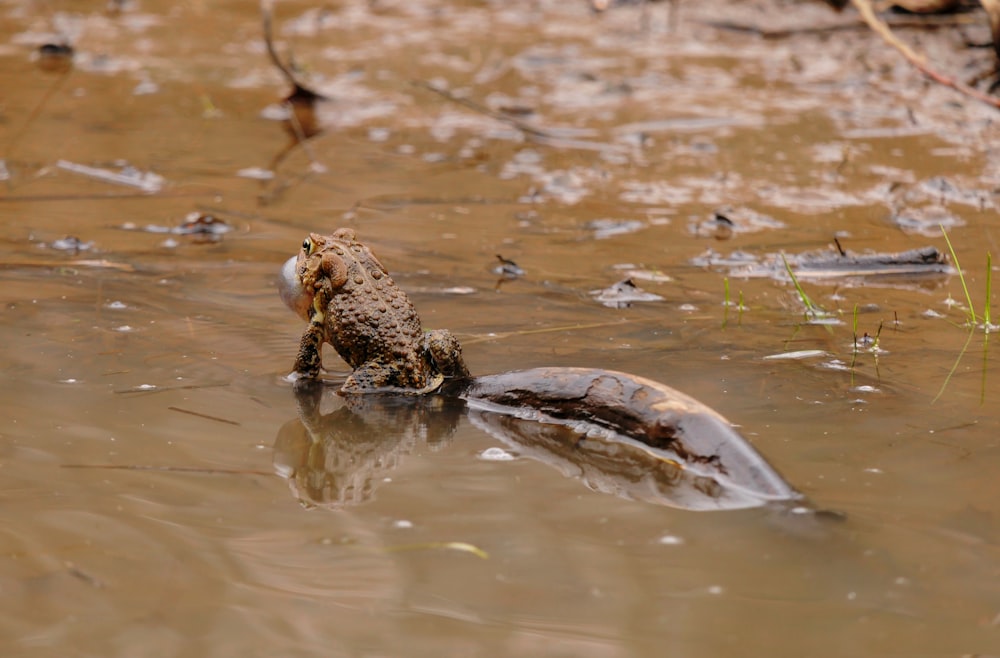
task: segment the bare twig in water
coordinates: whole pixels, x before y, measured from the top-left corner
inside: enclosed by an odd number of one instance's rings
[[[63,85],[68,78],[73,69],[71,66],[63,69],[59,75],[47,89],[28,115],[24,121],[22,126],[11,136],[6,145],[4,158],[8,160],[14,156],[16,147],[21,139],[28,133],[29,129],[53,96]]]
[[[570,148],[600,151],[607,151],[622,150],[619,146],[612,144],[579,139],[573,139],[560,136],[549,130],[538,128],[505,113],[499,112],[468,99],[457,95],[450,91],[439,87],[425,81],[413,80],[411,84],[435,93],[452,102],[506,124],[521,132],[526,138],[537,143],[562,148]]]
[[[99,579],[77,567],[72,562],[68,562],[65,564],[68,574],[76,578],[97,589],[102,589],[105,587],[105,583]]]
[[[118,263],[102,259],[85,259],[60,262],[52,260],[32,260],[6,261],[0,264],[0,268],[17,268],[30,267],[53,268],[72,268],[76,267],[87,268],[112,269],[125,272],[135,272],[136,270],[131,264],[125,263]]]
[[[114,390],[114,394],[149,394],[175,390],[196,390],[206,388],[212,388],[229,386],[229,383],[221,382],[219,383],[204,383],[184,385],[170,386],[140,385],[125,389]]]
[[[316,101],[330,100],[302,84],[288,65],[281,61],[274,45],[272,21],[273,9],[273,0],[261,0],[260,4],[264,39],[268,55],[271,61],[293,88],[291,93],[283,99],[283,106],[288,115],[285,125],[292,138],[291,143],[274,157],[270,166],[271,171],[277,171],[281,163],[297,146],[301,145],[310,161],[310,169],[297,182],[326,169],[318,161],[308,143],[310,139],[322,132],[317,120],[315,110]],[[259,201],[265,205],[269,203],[293,182],[282,184],[260,194]]]
[[[275,472],[250,469],[207,468],[158,465],[126,464],[61,464],[60,468],[75,469],[131,470],[138,471],[149,471],[216,475],[220,474],[227,475],[256,475],[273,476]]]
[[[1000,0],[980,0],[980,4],[986,12],[989,20],[993,45],[994,51],[1000,60]]]
[[[463,339],[462,344],[464,345],[488,341],[500,340],[515,336],[522,336],[538,334],[558,333],[571,331],[575,331],[612,326],[617,326],[639,322],[644,322],[648,320],[628,320],[617,319],[612,321],[558,326],[535,329],[491,333],[487,335],[481,335],[471,338]],[[654,318],[647,321],[656,321]]]
[[[513,127],[530,137],[546,140],[554,140],[558,137],[509,115],[499,112],[473,101],[457,95],[452,92],[425,81],[413,80],[412,84],[437,94],[452,102],[463,106],[478,113],[483,114]]]
[[[953,89],[971,98],[1000,109],[1000,99],[980,91],[955,78],[944,74],[929,65],[925,57],[897,38],[886,24],[876,14],[870,0],[850,0],[866,24],[888,44],[902,54],[904,58],[922,73],[933,81]]]
[[[282,62],[277,53],[273,41],[272,19],[273,11],[273,0],[261,0],[260,4],[263,24],[263,34],[267,51],[272,62],[279,70],[289,83],[293,86],[293,90],[286,100],[312,103],[318,100],[327,100],[324,96],[313,91],[299,82],[293,72]]]
[[[310,161],[310,167],[313,172],[321,171],[325,169],[318,161],[308,141],[322,131],[317,122],[312,101],[306,102],[288,99],[283,102],[288,114],[287,124],[293,138],[291,147],[276,155],[271,164],[271,170],[276,171],[282,161],[296,145],[300,144]]]
[[[806,25],[783,28],[773,28],[730,20],[706,20],[697,22],[717,29],[750,34],[769,40],[779,40],[801,35],[821,34],[870,29],[864,21],[851,18],[821,25]],[[899,16],[891,18],[887,23],[892,29],[920,29],[970,25],[974,20],[965,14],[944,16]]]
[[[168,406],[167,409],[169,410],[187,414],[201,418],[236,426],[240,426],[239,422],[206,414],[173,406]]]
[[[110,193],[102,194],[48,194],[26,195],[10,195],[0,196],[0,202],[53,202],[89,200],[102,200],[132,199],[157,198],[155,199],[207,196],[214,196],[219,194],[216,190],[208,188],[202,190],[192,190],[160,192],[155,193],[141,192]]]

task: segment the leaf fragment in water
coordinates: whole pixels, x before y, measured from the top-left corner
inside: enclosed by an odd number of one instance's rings
[[[801,350],[797,351],[786,352],[769,355],[763,357],[764,360],[799,360],[811,358],[828,356],[828,353],[822,350]]]
[[[470,553],[484,560],[489,559],[488,553],[480,548],[472,544],[464,542],[427,542],[420,543],[389,546],[384,549],[387,552],[405,552],[440,549],[446,549]]]
[[[151,172],[142,172],[129,165],[124,165],[119,173],[109,169],[79,164],[64,160],[60,160],[55,164],[58,168],[106,182],[121,185],[137,188],[147,193],[155,193],[161,190],[165,182],[163,177]]]

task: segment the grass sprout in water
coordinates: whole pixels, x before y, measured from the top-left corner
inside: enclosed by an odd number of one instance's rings
[[[783,252],[781,256],[783,264],[800,299],[805,307],[805,313],[807,318],[811,321],[820,323],[835,319],[835,315],[824,309],[813,301],[804,290],[794,273]]]
[[[859,352],[863,350],[871,354],[873,358],[876,375],[880,380],[878,356],[881,351],[879,344],[880,336],[885,322],[880,321],[874,337],[866,331],[859,339],[858,334],[858,321],[859,307],[855,303],[853,311],[853,321],[852,325],[853,331],[852,356],[850,369],[851,373],[852,387],[853,387],[855,369]]]
[[[734,305],[730,297],[730,283],[728,277],[724,277],[724,315],[722,327],[725,328],[728,324],[728,318],[729,308]],[[747,309],[744,303],[743,291],[740,289],[738,300],[735,304],[738,312],[737,321],[737,325],[741,325],[743,311]]]
[[[991,253],[987,252],[986,257],[986,270],[985,275],[986,285],[983,316],[977,314],[964,273],[946,230],[943,225],[939,225],[944,238],[948,247],[950,256],[958,275],[966,300],[967,305],[966,324],[972,326],[981,325],[987,334],[999,328],[991,323],[992,268],[992,260]]]
[[[965,295],[968,308],[966,316],[966,325],[969,329],[968,335],[957,357],[932,402],[936,402],[942,396],[968,349],[977,326],[981,326],[984,332],[983,345],[983,357],[980,396],[980,404],[985,403],[986,381],[988,362],[988,344],[989,334],[999,328],[991,323],[992,269],[992,257],[990,252],[986,253],[985,296],[983,315],[979,316],[976,312],[965,276],[944,225],[939,225],[949,250],[952,262],[956,270]]]

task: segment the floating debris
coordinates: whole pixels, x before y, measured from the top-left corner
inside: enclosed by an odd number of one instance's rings
[[[41,57],[72,57],[74,53],[74,49],[69,44],[60,44],[48,43],[38,47],[38,55]]]
[[[213,215],[195,211],[188,214],[179,226],[174,227],[152,224],[148,224],[141,227],[132,222],[127,222],[118,227],[123,230],[144,232],[158,234],[169,234],[194,236],[194,242],[217,242],[222,235],[233,230],[231,226],[223,220]],[[177,241],[167,241],[164,246],[172,247],[177,245]]]
[[[172,230],[173,233],[185,235],[199,235],[216,237],[232,231],[232,227],[223,220],[213,215],[195,211],[186,215],[184,223]]]
[[[765,360],[802,360],[811,358],[824,357],[829,356],[829,354],[822,350],[799,350],[797,351],[785,352],[769,355],[762,357]]]
[[[508,451],[498,447],[492,447],[482,451],[479,455],[479,459],[486,461],[512,461],[516,459],[515,455]]]
[[[468,295],[473,294],[477,291],[475,288],[468,286],[453,286],[444,288],[439,291],[443,294],[454,295]]]
[[[48,244],[48,247],[61,251],[66,251],[76,253],[93,250],[95,242],[86,242],[75,236],[67,236],[67,237],[55,240]]]
[[[604,289],[589,292],[597,301],[610,308],[623,308],[628,307],[635,302],[663,301],[664,297],[642,290],[629,278],[618,282]]]
[[[675,535],[667,534],[660,537],[657,541],[657,544],[674,546],[675,545],[681,545],[685,542],[683,538]]]
[[[727,269],[730,275],[748,278],[768,278],[789,279],[785,261],[793,270],[796,278],[821,280],[851,277],[870,277],[898,275],[921,275],[949,273],[953,271],[945,255],[932,246],[900,252],[884,253],[870,252],[860,253],[832,251],[828,249],[802,253],[796,255],[768,254],[760,258],[745,252],[733,252],[729,257],[723,257],[711,250],[690,261],[693,265],[708,267],[721,267]]]
[[[710,232],[711,236],[718,240],[725,240],[730,238],[734,235],[735,224],[728,216],[716,211],[710,221],[710,226],[707,227],[703,226],[698,228],[707,228]]]
[[[620,184],[622,190],[619,195],[619,199],[624,202],[638,204],[651,205],[677,206],[693,202],[693,192],[689,187],[673,184],[663,181],[624,181]]]
[[[38,47],[36,54],[36,61],[40,69],[48,72],[61,73],[67,72],[72,66],[74,54],[74,48],[68,44],[62,43],[47,43]]]
[[[429,542],[413,544],[388,546],[383,549],[386,553],[396,552],[408,552],[430,550],[440,550],[442,549],[468,553],[485,560],[489,558],[489,554],[485,551],[477,546],[466,542],[451,541],[447,542]]]
[[[132,94],[135,96],[149,95],[158,93],[160,89],[159,85],[153,81],[147,78],[143,78],[133,89]]]
[[[605,239],[616,236],[635,232],[645,227],[645,223],[639,220],[625,220],[607,218],[590,221],[585,225],[587,229],[593,231],[595,239]]]
[[[665,283],[673,281],[673,278],[659,270],[647,269],[637,265],[629,263],[617,264],[611,267],[622,275],[629,280],[637,280],[658,283]]]
[[[728,113],[723,116],[696,116],[647,121],[626,124],[615,127],[615,132],[619,134],[638,133],[647,134],[665,133],[669,134],[686,133],[699,133],[722,130],[735,127],[754,127],[764,125],[765,121],[762,116],[755,114],[738,115],[733,113]]]
[[[143,172],[127,164],[122,165],[121,170],[116,172],[109,169],[79,164],[64,160],[60,160],[55,164],[58,168],[109,183],[136,188],[149,193],[155,193],[160,191],[165,183],[165,179],[157,174],[150,172]]]
[[[735,234],[752,233],[765,230],[773,230],[786,228],[784,223],[769,216],[744,207],[723,206],[714,210],[711,216],[701,221],[693,221],[688,230],[700,237],[710,237],[719,240],[725,240],[730,238]]]
[[[496,253],[496,257],[499,262],[491,271],[505,279],[515,279],[523,276],[527,273],[513,261],[504,257]]]
[[[258,167],[250,167],[248,168],[241,169],[235,173],[239,177],[248,178],[258,180],[271,180],[275,177],[275,173],[270,170]]]
[[[940,202],[949,202],[962,204],[981,209],[993,206],[988,194],[981,190],[972,190],[960,188],[948,179],[942,176],[925,179],[919,185],[919,190],[932,199],[936,199]]]
[[[944,207],[937,204],[924,207],[905,207],[893,213],[890,221],[906,233],[921,235],[927,237],[940,237],[942,227],[949,230],[955,227],[964,226],[965,222],[947,211]]]

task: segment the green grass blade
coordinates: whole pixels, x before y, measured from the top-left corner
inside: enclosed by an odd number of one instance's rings
[[[987,251],[986,285],[986,292],[984,312],[983,316],[984,320],[984,327],[986,332],[989,333],[991,328],[991,310],[990,312],[991,302],[992,272],[992,264],[991,253]]]
[[[807,314],[811,315],[814,317],[830,315],[823,308],[814,303],[804,290],[798,280],[791,268],[783,252],[781,255],[784,266],[803,304],[805,305]]]
[[[953,262],[958,273],[963,290],[966,298],[969,311],[969,323],[975,325],[977,317],[966,282],[963,271],[943,223],[939,225],[949,250]]]

